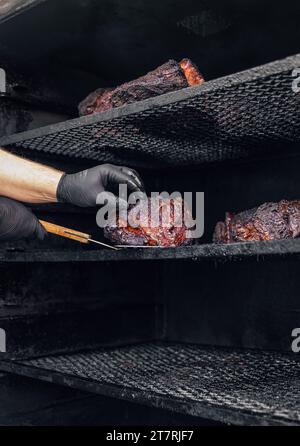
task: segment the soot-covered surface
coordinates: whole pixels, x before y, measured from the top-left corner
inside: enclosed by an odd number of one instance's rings
[[[65,385],[119,398],[170,409],[196,416],[201,416],[215,420],[237,424],[300,424],[299,396],[300,386],[300,364],[296,356],[271,352],[243,351],[201,347],[193,345],[171,344],[141,344],[135,346],[67,355],[47,357],[19,362],[1,362],[2,369],[53,382],[61,383]]]
[[[234,259],[251,258],[251,257],[264,258],[264,256],[277,256],[294,255],[299,256],[300,252],[300,239],[290,239],[286,240],[264,241],[243,243],[221,244],[197,244],[190,246],[173,247],[169,248],[153,247],[138,248],[132,247],[128,247],[122,248],[117,251],[104,248],[102,249],[92,249],[64,250],[42,249],[31,250],[24,248],[11,248],[0,250],[0,263],[47,262],[45,263],[60,262],[92,262],[125,261],[160,260],[190,260],[194,261],[209,260],[217,260],[230,261]]]

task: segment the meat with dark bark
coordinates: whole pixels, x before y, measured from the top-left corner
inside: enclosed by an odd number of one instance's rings
[[[139,78],[126,83],[116,88],[111,88],[99,89],[92,93],[83,101],[79,105],[79,112],[80,116],[92,114],[135,102],[190,86],[202,84],[204,80],[197,68],[189,59],[183,59],[179,64],[174,60],[170,60],[158,68]]]
[[[204,83],[204,79],[202,75],[199,71],[197,67],[190,59],[186,58],[183,58],[179,64],[185,75],[188,85],[186,86],[190,86],[199,85],[203,83]]]
[[[295,238],[300,235],[300,200],[289,201],[287,200],[282,200],[278,203],[265,203],[256,208],[242,212],[238,214],[226,213],[225,222],[221,222],[217,223],[213,237],[213,241],[217,243],[228,243],[254,241],[267,240],[278,240],[282,239]]]
[[[114,243],[121,245],[174,247],[191,244],[192,239],[188,237],[192,216],[186,204],[180,198],[172,199],[163,199],[160,197],[153,197],[146,200],[142,200],[138,206],[131,206],[126,214],[127,222],[122,216],[118,215],[115,223],[111,224],[104,229],[104,236]]]

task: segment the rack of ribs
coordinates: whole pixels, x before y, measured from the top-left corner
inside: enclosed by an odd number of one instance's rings
[[[135,80],[125,83],[118,87],[114,88],[102,88],[98,89],[92,93],[84,100],[79,105],[79,115],[82,116],[104,111],[159,95],[177,90],[187,87],[202,84],[204,80],[197,67],[190,60],[185,58],[179,63],[174,60],[170,60],[153,71]]]
[[[229,243],[268,240],[278,240],[282,239],[295,238],[300,235],[300,200],[289,201],[287,200],[282,200],[277,203],[265,203],[256,208],[251,209],[237,214],[230,213],[226,213],[225,222],[218,222],[214,231],[213,240],[216,243]]]
[[[104,236],[113,242],[119,245],[151,246],[174,247],[191,244],[192,239],[187,236],[191,227],[190,220],[192,216],[186,204],[181,198],[166,199],[159,197],[152,197],[141,201],[138,209],[136,205],[129,207],[127,214],[127,220],[124,220],[120,214],[112,216],[116,218],[115,222],[104,228]]]

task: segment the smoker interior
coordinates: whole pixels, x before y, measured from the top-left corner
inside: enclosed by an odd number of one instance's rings
[[[236,424],[299,424],[299,366],[297,355],[291,355],[291,331],[299,325],[299,240],[215,246],[211,243],[214,226],[227,212],[248,209],[264,202],[299,198],[299,98],[287,90],[292,68],[298,63],[299,56],[289,58],[288,68],[281,70],[282,62],[274,63],[280,75],[262,77],[269,87],[266,101],[263,92],[252,79],[253,71],[245,73],[252,80],[236,90],[225,82],[238,82],[240,75],[221,81],[219,77],[297,54],[295,15],[280,7],[281,26],[288,30],[283,37],[278,28],[276,4],[266,12],[257,3],[241,7],[235,2],[225,11],[212,2],[195,7],[195,2],[167,2],[161,7],[158,2],[135,2],[131,11],[115,0],[105,20],[100,13],[103,7],[109,10],[107,2],[74,2],[71,12],[67,2],[45,2],[1,24],[2,53],[8,60],[9,93],[0,104],[11,130],[3,129],[1,144],[17,153],[71,172],[105,161],[124,162],[138,166],[148,191],[203,191],[205,195],[205,234],[197,245],[178,249],[128,250],[112,252],[49,236],[45,242],[25,242],[2,244],[0,252],[0,327],[6,331],[7,353],[3,354],[0,365],[3,370],[102,394],[212,420]],[[76,114],[76,103],[93,88],[119,83],[138,76],[169,58],[192,57],[210,81],[204,89],[190,89],[88,118],[70,121]],[[101,241],[104,235],[95,225],[95,210],[81,210],[63,205],[32,206],[39,218],[90,233]],[[199,118],[221,100],[223,117],[227,115],[226,104],[238,104],[235,96],[244,98],[243,107],[259,106],[260,115],[252,115],[253,127],[248,136],[249,121],[234,130],[227,121],[225,133],[217,133],[218,140],[213,140],[214,120],[207,119],[200,133]],[[11,64],[14,53],[22,54],[22,41],[12,31],[16,26],[38,43]],[[270,103],[273,109],[292,112],[291,120],[284,112],[276,125],[276,112],[267,127],[255,133],[255,123],[270,118]],[[89,145],[90,133],[99,127],[107,133],[101,152],[101,137]],[[246,51],[237,42],[243,28],[247,30],[250,43]],[[99,36],[110,38],[116,56],[112,58]],[[51,61],[51,70],[36,80],[45,60]],[[157,36],[151,52],[146,45],[154,27]],[[184,115],[188,108],[193,115],[192,128]],[[131,33],[131,18],[141,24]],[[55,28],[52,19],[59,11],[61,15]],[[204,129],[210,137],[200,146]],[[172,116],[177,116],[176,129],[172,128]],[[264,50],[252,50],[260,47],[260,39],[265,43]],[[70,12],[68,25],[61,18]],[[141,132],[132,132],[132,127],[140,126]],[[203,97],[208,108],[200,109]],[[39,128],[53,122],[50,129]],[[41,23],[49,33],[42,34]],[[79,151],[81,137],[85,144]],[[180,137],[178,123],[184,131]],[[122,131],[118,140],[115,131]]]
[[[105,395],[208,419],[237,424],[295,424],[299,422],[297,408],[299,365],[297,355],[291,353],[291,330],[298,326],[299,305],[298,240],[215,247],[210,241],[215,222],[222,217],[227,209],[237,210],[253,206],[259,201],[281,199],[284,190],[287,198],[296,198],[300,157],[290,157],[203,167],[183,175],[176,170],[144,174],[149,188],[152,181],[159,186],[199,189],[206,193],[205,244],[184,249],[184,255],[175,249],[148,250],[113,252],[75,245],[71,242],[49,237],[45,245],[16,244],[2,249],[1,261],[2,297],[1,327],[6,330],[8,351],[6,359],[1,361],[0,369]],[[35,210],[40,217],[71,226],[76,222],[80,229],[88,230],[93,228],[94,214],[79,215],[72,209],[60,208],[60,213],[46,207]],[[224,367],[227,363],[231,371],[228,376]],[[263,244],[270,252],[260,251]],[[94,236],[101,238],[99,229]],[[258,370],[258,376],[253,377],[254,370]]]

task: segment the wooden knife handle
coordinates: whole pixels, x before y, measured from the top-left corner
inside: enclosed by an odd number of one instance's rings
[[[41,220],[39,220],[41,224],[47,232],[66,238],[72,239],[85,244],[89,243],[89,239],[92,237],[88,234],[84,233],[71,229],[64,227],[51,223]]]

